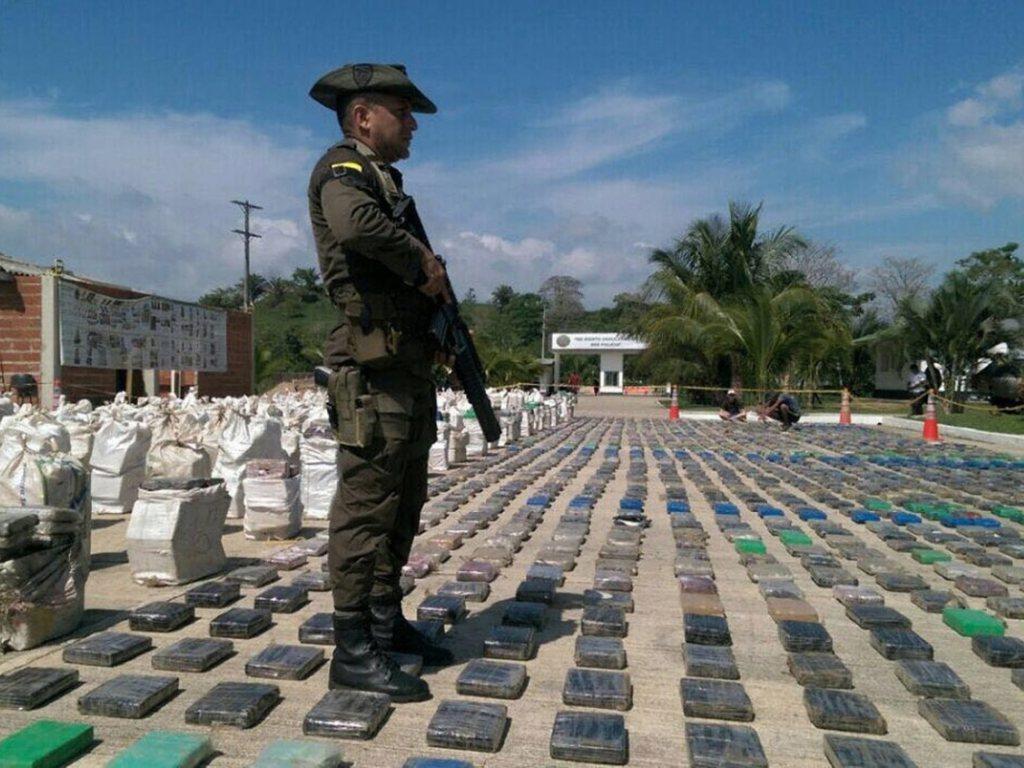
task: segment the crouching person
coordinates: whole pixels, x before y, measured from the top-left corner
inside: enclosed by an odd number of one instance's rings
[[[777,421],[781,424],[782,431],[786,431],[794,424],[798,422],[801,416],[799,401],[791,394],[777,393],[772,392],[767,395],[758,417],[763,423],[770,419]]]

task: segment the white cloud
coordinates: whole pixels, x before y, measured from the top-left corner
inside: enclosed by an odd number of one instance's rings
[[[230,230],[241,225],[240,212],[229,200],[249,194],[275,216],[254,219],[253,229],[265,236],[253,244],[253,270],[263,273],[282,272],[313,262],[303,188],[314,156],[308,138],[293,131],[278,139],[244,121],[201,114],[134,114],[80,118],[61,115],[52,102],[0,102],[0,180],[27,190],[45,190],[44,202],[0,217],[0,248],[13,256],[45,263],[59,256],[71,270],[94,277],[183,298],[194,298],[213,287],[241,278],[241,244]]]
[[[242,272],[242,239],[230,231],[241,225],[241,213],[230,201],[247,195],[265,208],[253,217],[252,270],[264,274],[287,274],[296,267],[315,264],[306,209],[305,186],[318,149],[306,133],[207,114],[143,113],[72,117],[51,101],[0,102],[0,181],[35,203],[0,209],[0,248],[13,256],[48,264],[56,256],[78,273],[180,298],[193,298],[214,287],[238,281]],[[522,129],[509,146],[493,148],[486,161],[451,167],[426,159],[403,166],[411,189],[417,192],[437,248],[450,258],[457,288],[475,287],[480,294],[503,282],[531,291],[548,275],[572,273],[584,281],[588,305],[600,304],[618,292],[635,288],[648,274],[645,243],[665,243],[695,217],[720,208],[729,197],[744,194],[758,177],[756,163],[706,158],[681,174],[659,166],[656,179],[620,163],[648,158],[671,143],[720,137],[748,120],[774,115],[793,99],[786,83],[757,81],[712,93],[652,92],[624,81],[562,106]]]
[[[971,96],[952,105],[945,113],[945,125],[940,128],[936,145],[929,148],[923,160],[917,162],[925,181],[931,181],[949,198],[984,208],[992,207],[1002,199],[1024,199],[1024,70],[1015,68],[977,86]]]
[[[485,166],[484,173],[535,181],[566,179],[614,161],[624,160],[653,149],[669,137],[712,127],[721,133],[754,114],[776,112],[788,104],[790,97],[789,87],[779,81],[764,81],[721,94],[703,97],[685,97],[681,95],[646,95],[627,82],[574,102],[550,118],[530,128],[528,143],[518,151],[514,150],[507,157]]]
[[[992,105],[975,98],[967,98],[948,108],[947,117],[949,123],[954,126],[965,127],[975,126],[992,116],[994,110]]]

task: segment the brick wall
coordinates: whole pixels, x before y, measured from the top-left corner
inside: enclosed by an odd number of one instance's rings
[[[230,310],[227,313],[227,359],[228,368],[226,372],[198,372],[197,377],[199,395],[213,397],[236,396],[253,393],[254,389],[252,378],[252,315],[246,312]]]
[[[189,388],[196,384],[197,371],[192,370],[180,371],[180,382],[179,380],[180,393],[182,396],[186,394]],[[167,395],[171,390],[171,371],[160,370],[158,377],[158,387],[160,395]]]
[[[41,276],[14,275],[14,282],[0,282],[0,360],[3,366],[4,388],[9,388],[11,375],[21,373],[29,373],[41,382]]]

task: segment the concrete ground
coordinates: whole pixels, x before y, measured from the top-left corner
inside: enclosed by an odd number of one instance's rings
[[[615,418],[626,418],[621,464],[594,511],[590,534],[549,615],[536,658],[526,662],[530,679],[521,698],[506,703],[511,723],[499,753],[434,749],[426,744],[426,728],[441,699],[469,699],[456,694],[455,681],[468,660],[482,656],[482,639],[500,618],[540,548],[547,544],[562,512],[604,460],[599,449],[559,495],[532,536],[497,579],[487,602],[466,604],[471,614],[449,631],[446,643],[458,654],[455,666],[424,673],[434,695],[429,702],[396,706],[378,735],[368,742],[338,741],[346,761],[354,766],[397,767],[413,755],[456,758],[492,768],[574,764],[549,758],[549,739],[556,712],[564,709],[561,692],[566,670],[572,667],[582,608],[582,594],[592,583],[597,557],[627,484],[628,445],[644,445],[647,464],[647,512],[652,522],[643,542],[625,645],[634,704],[624,717],[629,734],[629,766],[689,766],[678,680],[684,676],[682,614],[673,568],[675,545],[662,502],[664,491],[649,443],[674,447],[646,419],[664,420],[663,409],[653,400],[612,397],[583,397],[575,421],[600,431]],[[211,735],[217,753],[209,764],[218,767],[248,766],[271,740],[302,738],[301,719],[327,689],[326,664],[304,681],[272,681],[280,686],[283,699],[253,730],[186,726],[184,710],[219,681],[246,681],[244,663],[270,643],[297,644],[298,625],[315,613],[331,610],[329,593],[310,593],[311,602],[295,614],[275,614],[272,629],[252,639],[235,641],[236,655],[204,674],[180,673],[181,693],[150,716],[138,721],[80,715],[75,708],[78,697],[105,681],[125,673],[153,674],[149,652],[115,668],[76,666],[83,682],[78,689],[33,712],[5,711],[0,726],[3,735],[41,718],[89,722],[95,726],[96,744],[74,766],[101,766],[149,730],[170,729]],[[786,656],[756,584],[750,581],[733,547],[715,523],[710,502],[680,468],[694,514],[708,534],[708,551],[733,638],[733,648],[743,684],[757,714],[751,725],[758,734],[771,767],[824,766],[823,732],[809,722],[802,700],[803,691],[787,670]],[[886,739],[901,744],[920,768],[968,767],[977,749],[1024,755],[1020,747],[987,747],[947,742],[917,713],[917,701],[896,678],[893,667],[869,645],[868,633],[851,622],[829,589],[818,587],[759,519],[733,495],[738,489],[772,494],[739,469],[742,487],[728,487],[706,460],[697,459],[713,482],[742,507],[742,516],[765,541],[769,553],[787,567],[833,637],[836,652],[853,673],[855,689],[876,704],[889,725]],[[124,540],[127,518],[111,517],[95,521],[92,571],[87,584],[86,618],[76,635],[30,651],[6,654],[0,661],[0,675],[28,665],[64,667],[61,652],[68,643],[104,628],[128,632],[127,611],[149,601],[178,599],[189,587],[146,588],[131,581]],[[970,642],[943,625],[939,615],[923,613],[906,595],[884,592],[886,603],[912,618],[914,629],[934,646],[936,659],[949,663],[970,686],[974,696],[995,706],[1019,728],[1024,728],[1024,693],[1012,684],[1009,670],[989,667],[971,652]],[[460,562],[486,534],[476,534],[435,573],[420,581],[405,602],[406,615],[413,618],[419,601],[453,578]],[[871,532],[830,510],[825,511],[857,537],[926,579],[935,588],[951,588],[930,568],[889,550]],[[238,521],[230,521],[223,540],[230,558],[259,558],[282,544],[246,541]],[[196,621],[173,633],[151,635],[157,649],[186,636],[208,637],[208,622],[219,610],[198,609]],[[707,423],[698,443],[677,447],[719,449],[718,441],[743,441],[741,430]],[[530,494],[528,488],[507,507],[492,530],[512,516]],[[793,432],[779,443],[797,448],[812,437],[806,432]],[[450,516],[448,522],[487,499],[486,490]],[[236,606],[251,607],[255,589],[246,589]],[[1010,621],[1008,635],[1022,637],[1021,622]],[[875,582],[849,563],[843,563],[871,587]],[[302,535],[312,536],[324,524],[312,522]],[[537,488],[558,471],[557,466],[534,484]],[[288,584],[296,574],[283,572],[280,583]],[[984,607],[983,600],[970,598],[971,607]],[[311,559],[309,569],[320,569],[320,559]],[[574,435],[578,440],[594,433],[583,430]]]

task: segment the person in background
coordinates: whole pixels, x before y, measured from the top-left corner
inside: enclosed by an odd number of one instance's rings
[[[770,392],[766,396],[759,414],[759,420],[766,423],[768,419],[779,421],[783,431],[788,431],[793,424],[799,421],[801,415],[799,403],[796,398],[789,394]]]
[[[744,422],[748,419],[746,413],[743,407],[742,402],[735,389],[729,389],[723,399],[719,416],[722,420],[732,422]]]
[[[928,377],[920,368],[919,363],[911,363],[909,367],[909,374],[907,380],[907,389],[911,399],[911,415],[922,415],[924,410],[925,394],[928,388]]]
[[[569,375],[568,383],[570,387],[573,394],[578,394],[581,382],[581,377],[578,372],[574,371]]]

